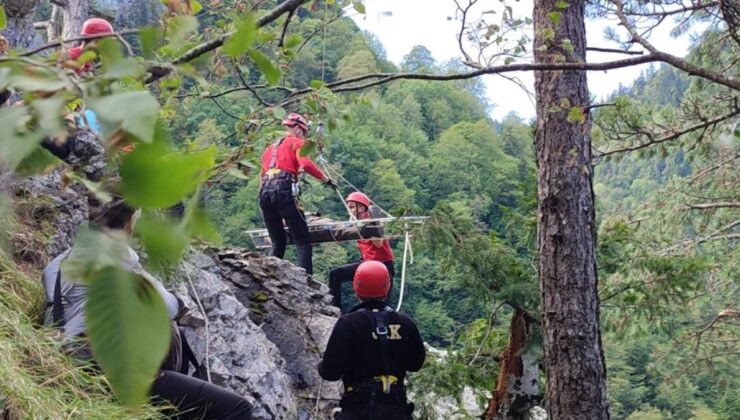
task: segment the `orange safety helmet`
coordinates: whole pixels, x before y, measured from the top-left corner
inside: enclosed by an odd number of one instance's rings
[[[360,264],[355,272],[353,282],[353,288],[358,298],[370,299],[377,298],[385,298],[388,294],[390,290],[390,276],[387,267],[382,262],[371,260]]]

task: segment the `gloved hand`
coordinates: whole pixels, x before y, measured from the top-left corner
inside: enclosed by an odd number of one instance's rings
[[[336,190],[338,189],[338,186],[332,179],[328,178],[324,185],[333,189]]]

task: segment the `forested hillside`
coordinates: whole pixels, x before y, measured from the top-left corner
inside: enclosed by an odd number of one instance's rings
[[[94,56],[102,65],[95,76],[68,75],[80,66],[52,55],[63,70],[35,64],[43,77],[23,71],[31,58],[13,56],[0,63],[7,87],[29,102],[1,112],[1,121],[28,124],[13,140],[28,140],[32,148],[0,156],[19,175],[48,171],[60,162],[38,148],[40,140],[67,130],[36,115],[51,108],[57,114],[86,100],[102,117],[107,170],[121,173],[125,198],[145,209],[136,232],[152,270],[172,277],[188,244],[255,249],[247,230],[264,228],[257,199],[261,151],[285,133],[280,121],[290,112],[300,112],[313,121],[307,153],[339,184],[338,193],[309,178],[301,181],[304,211],[343,221],[349,217],[341,199],[357,188],[394,216],[429,216],[428,221],[412,230],[412,262],[407,265],[402,310],[413,318],[430,349],[424,369],[410,376],[409,387],[420,418],[439,418],[440,400],[451,401],[448,413],[471,419],[510,397],[514,370],[518,387],[529,374],[526,408],[545,403],[546,322],[554,314],[543,309],[543,214],[574,197],[543,199],[541,140],[545,115],[526,121],[514,113],[497,122],[490,111],[507,98],[488,97],[481,77],[443,78],[470,70],[458,60],[438,63],[425,45],[415,45],[399,63],[391,62],[375,35],[361,31],[347,13],[365,13],[362,2],[249,2],[218,0],[209,3],[143,0],[98,0],[95,11],[113,19],[123,41],[101,39]],[[596,339],[606,365],[609,416],[618,419],[735,419],[740,411],[737,307],[740,300],[739,202],[740,110],[734,85],[738,76],[738,27],[710,26],[695,39],[686,61],[732,80],[717,84],[665,64],[654,64],[636,80],[622,85],[602,103],[576,104],[563,97],[545,111],[576,127],[583,123],[588,153],[565,151],[563,167],[576,167],[594,188],[595,208],[589,208],[590,189],[575,199],[578,214],[596,214],[585,226],[595,233],[595,318]],[[354,242],[314,245],[312,278],[327,284],[329,269],[361,258]],[[101,199],[107,179],[86,180],[66,172],[60,183],[75,185]],[[398,302],[404,241],[392,239],[397,271],[390,303]],[[32,264],[16,266],[0,253],[0,274],[39,269]],[[41,1],[34,13],[34,21],[55,20],[53,4]],[[557,1],[547,20],[556,27],[571,3]],[[550,226],[551,249],[566,249],[560,230]],[[173,204],[186,208],[182,222],[168,216]],[[264,18],[285,5],[286,19]],[[509,8],[508,26],[522,27]],[[436,75],[432,81],[396,75]],[[46,98],[67,89],[64,101]],[[586,340],[580,331],[566,331],[575,340]],[[344,300],[344,310],[357,303],[353,296]],[[123,146],[136,146],[130,155],[119,153]],[[218,47],[196,54],[201,49],[220,40]],[[557,47],[573,54],[570,41]],[[262,306],[246,304],[248,311],[259,311]],[[297,260],[291,246],[285,259]],[[557,353],[573,350],[561,343]]]

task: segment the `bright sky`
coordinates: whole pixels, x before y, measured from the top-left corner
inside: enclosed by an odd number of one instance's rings
[[[460,22],[447,18],[454,15],[456,8],[454,0],[365,0],[366,14],[352,16],[356,23],[363,29],[375,34],[384,45],[389,59],[398,65],[414,45],[420,44],[428,48],[439,63],[462,57],[457,42]],[[483,76],[489,99],[495,106],[491,114],[493,118],[499,120],[511,112],[515,112],[521,117],[528,119],[535,116],[534,100],[520,87],[498,75]],[[599,100],[613,92],[621,83],[627,85],[650,65],[639,66],[602,72],[588,72],[589,92]],[[669,20],[652,33],[650,40],[657,48],[675,55],[684,56],[690,44],[689,35],[673,39],[669,34],[673,22]],[[600,20],[587,22],[588,45],[592,47],[619,48],[618,44],[605,40],[604,29],[608,26],[618,29],[615,21]],[[505,4],[513,6],[515,17],[532,17],[532,0],[507,0]],[[488,23],[500,23],[503,3],[498,1],[484,1],[471,10],[479,12],[495,8],[498,12]],[[627,55],[589,52],[586,59],[590,62],[600,62],[626,58]],[[509,73],[518,77],[528,88],[530,92],[534,92],[534,79],[532,73]],[[469,16],[480,16],[472,11]]]

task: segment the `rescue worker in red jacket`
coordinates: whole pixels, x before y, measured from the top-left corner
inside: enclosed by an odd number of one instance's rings
[[[340,402],[341,412],[335,419],[346,420],[406,420],[412,418],[413,405],[407,403],[404,381],[407,372],[421,370],[426,356],[423,341],[413,320],[403,313],[396,312],[386,304],[385,300],[390,290],[390,277],[385,265],[377,261],[366,261],[359,265],[354,275],[353,288],[361,303],[340,318],[335,325],[318,369],[322,378],[329,381],[343,380],[344,393]]]
[[[308,157],[298,155],[305,142],[305,137],[309,130],[309,123],[301,114],[291,113],[282,123],[287,129],[285,136],[266,148],[263,154],[260,178],[259,204],[272,244],[270,255],[280,258],[284,257],[287,239],[282,220],[287,224],[297,249],[297,264],[305,269],[307,273],[312,274],[312,251],[307,224],[297,202],[298,190],[297,178],[300,168],[326,185],[336,189],[336,185]]]
[[[341,309],[341,291],[343,283],[352,281],[359,265],[364,261],[379,261],[385,265],[389,273],[390,283],[392,292],[392,287],[394,275],[394,255],[388,239],[384,239],[379,237],[360,240],[356,243],[361,254],[362,260],[360,261],[336,267],[329,272],[329,279],[330,291],[334,299],[333,304]],[[370,209],[370,201],[366,194],[359,192],[352,192],[346,199],[347,206],[354,217],[359,220],[373,218]],[[382,231],[379,227],[378,232],[378,236],[382,236]]]
[[[114,31],[113,27],[107,20],[99,18],[92,18],[84,21],[80,34],[83,36],[101,35],[108,34],[112,34]],[[80,45],[73,47],[68,50],[68,55],[70,59],[77,60],[83,52],[88,42],[95,42],[93,41],[83,41]],[[92,69],[91,63],[84,63],[82,67],[77,70],[78,73],[88,72]]]

